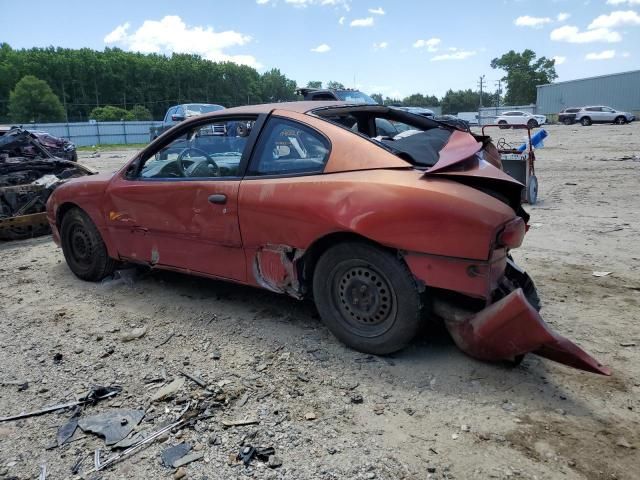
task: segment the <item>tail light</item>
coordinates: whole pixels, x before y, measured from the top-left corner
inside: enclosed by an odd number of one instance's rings
[[[505,224],[502,230],[497,234],[497,242],[498,246],[510,248],[517,248],[522,244],[526,231],[526,226],[524,220],[518,217]]]

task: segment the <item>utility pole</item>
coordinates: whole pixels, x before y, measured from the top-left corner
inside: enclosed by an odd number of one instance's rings
[[[502,91],[501,88],[501,80],[497,80],[495,83],[497,87],[496,106],[496,107],[500,107],[500,99]]]
[[[479,82],[478,83],[480,94],[479,105],[479,109],[482,109],[483,105],[483,92],[485,85],[485,75],[481,75],[479,78]]]

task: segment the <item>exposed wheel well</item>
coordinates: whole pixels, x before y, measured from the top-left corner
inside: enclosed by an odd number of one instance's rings
[[[62,220],[65,214],[72,209],[75,208],[81,209],[77,204],[70,202],[66,202],[59,206],[57,211],[56,214],[56,224],[58,228],[59,229],[60,229],[62,222]]]
[[[315,240],[305,252],[301,259],[301,261],[298,265],[298,273],[306,296],[311,296],[311,287],[313,280],[314,271],[318,261],[322,254],[332,247],[340,243],[349,242],[356,242],[369,244],[389,251],[395,250],[381,245],[363,236],[350,232],[335,232]]]

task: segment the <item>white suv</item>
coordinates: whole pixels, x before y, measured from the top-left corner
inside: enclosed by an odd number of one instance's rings
[[[635,119],[634,115],[626,112],[618,111],[612,108],[605,106],[590,106],[581,108],[576,114],[575,122],[579,122],[584,126],[588,126],[594,123],[608,123],[623,124],[631,122]]]
[[[546,123],[547,120],[545,115],[537,115],[521,111],[509,111],[503,113],[496,118],[496,123],[502,127],[500,128],[508,128],[512,125],[526,125],[530,128],[535,128]]]

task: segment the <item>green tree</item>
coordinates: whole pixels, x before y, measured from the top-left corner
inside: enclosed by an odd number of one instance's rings
[[[479,92],[470,89],[454,91],[450,89],[445,94],[440,103],[443,114],[458,114],[459,112],[478,111],[480,97]],[[494,96],[486,92],[483,92],[483,106],[490,106],[495,104]]]
[[[146,121],[153,120],[152,113],[145,107],[141,105],[135,105],[131,110],[130,108],[129,113],[134,120],[142,121]]]
[[[309,81],[307,84],[306,88],[316,88],[321,89],[322,87],[322,81]]]
[[[103,122],[106,121],[118,121],[125,120],[125,121],[134,119],[132,113],[122,108],[110,105],[106,105],[108,106],[94,108],[89,115],[90,119]]]
[[[406,97],[401,101],[403,106],[425,107],[429,107],[440,106],[440,101],[436,96],[430,95],[425,95],[418,93],[416,93]]]
[[[543,56],[536,60],[537,55],[531,49],[525,49],[522,53],[518,53],[512,50],[491,61],[491,67],[495,69],[503,69],[507,74],[501,79],[507,83],[507,92],[504,99],[506,104],[511,105],[518,105],[535,103],[536,99],[536,86],[539,85],[550,83],[557,78],[554,59],[549,59]]]
[[[344,89],[345,87],[342,83],[335,81],[329,81],[327,84],[327,88],[330,89]]]
[[[286,101],[295,100],[296,96],[295,92],[297,87],[295,81],[289,79],[281,73],[279,69],[273,69],[264,73],[260,78],[260,85],[263,99],[273,102]]]
[[[371,94],[370,97],[379,104],[381,104],[381,106],[384,102],[383,95],[380,93],[373,93],[375,94]]]
[[[65,120],[65,113],[63,107],[59,99],[53,92],[47,82],[43,81],[32,75],[26,75],[16,84],[14,89],[10,92],[8,110],[9,116],[12,121],[17,123],[26,122],[53,122]]]

